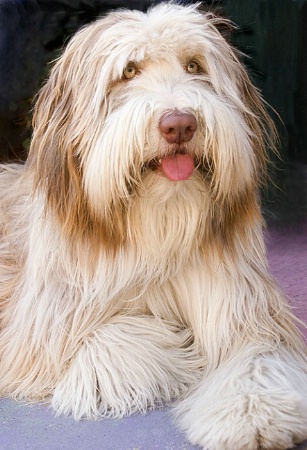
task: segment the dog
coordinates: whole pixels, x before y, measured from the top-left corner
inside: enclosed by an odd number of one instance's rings
[[[258,188],[266,181],[268,154],[274,143],[274,127],[258,91],[252,84],[238,56],[221,31],[230,23],[193,5],[162,3],[145,12],[117,10],[78,31],[54,65],[48,80],[39,93],[33,115],[33,136],[27,163],[2,165],[0,177],[0,205],[1,235],[0,258],[1,329],[0,342],[0,393],[23,401],[49,401],[57,412],[80,418],[121,417],[174,402],[174,417],[191,442],[211,450],[288,449],[307,438],[307,360],[304,344],[289,306],[268,272]]]

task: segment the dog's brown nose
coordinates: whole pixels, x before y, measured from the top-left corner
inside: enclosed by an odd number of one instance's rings
[[[164,115],[161,119],[159,123],[159,128],[162,135],[168,143],[173,144],[173,143],[180,144],[191,140],[197,128],[197,123],[196,119],[194,115],[189,113],[173,112],[174,113]]]

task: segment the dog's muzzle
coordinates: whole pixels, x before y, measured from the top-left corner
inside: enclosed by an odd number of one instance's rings
[[[165,114],[161,119],[159,123],[159,131],[168,144],[176,144],[180,150],[174,153],[174,154],[162,157],[160,163],[162,172],[169,180],[174,181],[187,180],[193,172],[195,167],[194,158],[189,154],[185,152],[183,144],[188,142],[192,139],[197,128],[197,122],[195,116],[189,113],[183,113],[176,111],[170,114]]]

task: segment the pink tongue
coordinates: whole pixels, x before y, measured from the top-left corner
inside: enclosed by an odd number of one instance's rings
[[[163,173],[169,180],[173,181],[186,180],[190,177],[194,170],[194,160],[191,155],[185,154],[175,154],[177,155],[162,158],[161,164]]]

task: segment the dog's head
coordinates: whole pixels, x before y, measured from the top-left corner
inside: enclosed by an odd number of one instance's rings
[[[122,11],[114,12],[82,29],[74,36],[53,68],[49,79],[39,94],[34,117],[34,131],[28,166],[35,178],[36,186],[45,191],[48,206],[59,219],[64,232],[71,237],[94,234],[111,247],[123,244],[127,236],[125,223],[128,205],[150,176],[151,184],[161,184],[171,191],[175,185],[204,186],[211,206],[212,229],[217,233],[224,234],[253,215],[257,187],[265,171],[267,156],[265,148],[273,132],[273,128],[257,91],[251,83],[235,52],[219,31],[219,25],[229,23],[209,13],[202,13],[194,6],[185,7],[173,4],[160,4],[146,14],[136,11]]]

